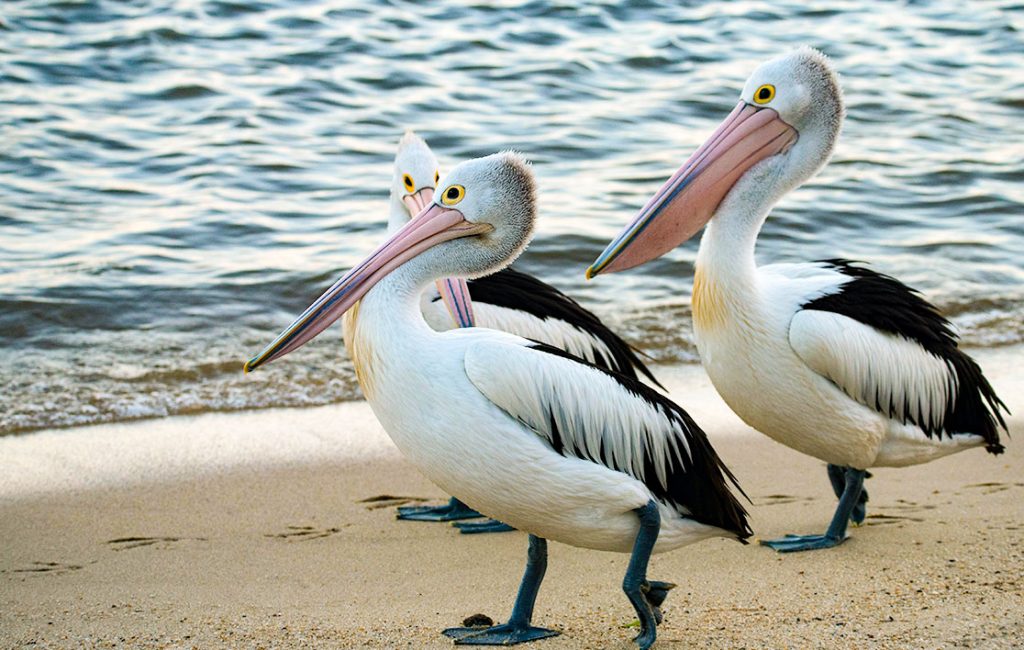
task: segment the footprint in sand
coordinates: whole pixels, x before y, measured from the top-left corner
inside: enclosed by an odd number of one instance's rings
[[[45,574],[50,573],[59,574],[82,569],[83,565],[61,563],[57,562],[50,562],[34,561],[27,567],[8,570],[11,574]]]
[[[186,541],[206,541],[205,538],[154,537],[131,536],[109,540],[106,543],[116,551],[120,551],[155,545],[160,545],[159,548],[168,548],[179,542]]]
[[[762,506],[767,506],[787,504],[803,501],[813,501],[814,499],[810,497],[800,497],[792,495],[778,494],[754,497],[755,505]]]
[[[319,529],[311,526],[294,526],[288,525],[285,532],[264,534],[264,537],[280,539],[287,541],[307,541],[317,539],[325,538],[340,532],[341,528],[335,527]]]
[[[369,510],[374,510],[384,508],[395,507],[411,503],[421,503],[429,501],[428,498],[413,496],[395,496],[386,494],[366,498],[356,501],[368,505],[364,506]]]
[[[923,518],[898,515],[891,515],[880,513],[870,513],[866,515],[864,526],[886,525],[898,523],[906,521],[919,522],[924,522]]]
[[[916,502],[903,499],[896,499],[893,504],[875,504],[875,509],[882,510],[896,511],[902,513],[913,513],[934,510],[938,507],[934,504],[920,504]]]
[[[966,488],[981,489],[983,494],[991,494],[1008,490],[1015,487],[1024,487],[1024,483],[1018,482],[1011,483],[991,482],[984,482],[980,483],[968,484],[964,486]]]

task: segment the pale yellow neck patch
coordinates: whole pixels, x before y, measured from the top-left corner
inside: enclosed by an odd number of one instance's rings
[[[368,397],[372,391],[373,367],[373,349],[365,336],[360,336],[359,327],[359,312],[361,303],[358,302],[343,315],[344,343],[353,362],[354,369],[363,394]]]
[[[728,316],[726,301],[713,278],[708,276],[702,265],[698,264],[695,268],[692,296],[692,305],[693,319],[696,326],[704,330],[710,330],[718,328],[724,325]]]

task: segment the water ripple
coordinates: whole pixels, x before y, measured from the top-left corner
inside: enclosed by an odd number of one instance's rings
[[[1024,155],[1024,80],[1019,73],[1024,12],[1012,2],[873,5],[834,0],[818,3],[541,2],[339,3],[328,0],[122,2],[7,0],[0,49],[0,354],[0,434],[44,427],[209,410],[326,403],[359,395],[335,332],[255,377],[238,373],[239,361],[260,347],[341,272],[379,241],[394,147],[404,128],[414,127],[432,143],[446,169],[459,160],[514,146],[532,158],[540,186],[542,214],[538,237],[519,264],[577,296],[659,360],[695,362],[688,298],[697,243],[688,244],[639,271],[585,284],[581,272],[644,200],[723,117],[755,63],[801,43],[820,47],[834,58],[844,80],[849,116],[835,159],[816,180],[784,200],[763,231],[758,255],[764,263],[842,256],[866,260],[916,286],[949,313],[970,345],[993,346],[1024,342]]]

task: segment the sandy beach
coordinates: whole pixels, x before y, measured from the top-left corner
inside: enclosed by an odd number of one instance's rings
[[[450,648],[439,630],[480,612],[498,621],[506,619],[525,562],[526,534],[463,536],[447,525],[395,521],[393,505],[444,497],[393,449],[364,402],[317,408],[206,415],[57,431],[0,439],[0,640],[10,648],[118,647],[145,648]],[[877,470],[869,481],[868,521],[839,549],[783,556],[755,544],[713,540],[654,557],[649,577],[679,584],[669,597],[656,648],[1018,647],[1024,635],[1024,485],[1022,474],[1024,419],[1015,415],[1006,454],[996,458],[976,449],[917,468]],[[694,414],[752,498],[752,524],[758,537],[823,531],[835,505],[822,463],[789,450],[746,428],[718,399],[699,367],[657,368],[677,400]],[[631,648],[633,611],[619,588],[627,557],[553,544],[534,622],[563,632],[530,648]],[[1012,411],[1022,413],[1021,349],[989,350],[978,357]]]
[[[716,538],[653,557],[647,578],[677,584],[665,601],[655,649],[1024,649],[1024,78],[1021,65],[1024,2],[535,2],[4,0],[0,6],[0,361],[0,649],[448,649],[454,643],[440,632],[468,620],[507,621],[527,562],[527,532],[466,536],[448,524],[397,521],[395,507],[449,499],[400,454],[361,395],[378,384],[385,420],[426,430],[451,413],[477,418],[447,429],[446,462],[466,475],[431,476],[496,508],[488,494],[579,496],[586,507],[610,473],[549,457],[569,483],[501,474],[544,449],[480,438],[500,412],[482,410],[456,361],[403,327],[412,288],[435,277],[475,277],[507,264],[549,286],[509,274],[474,283],[475,321],[626,368],[631,356],[608,332],[635,346],[672,399],[692,415],[749,496],[751,544]],[[815,435],[852,418],[823,415],[816,390],[783,394],[772,386],[801,386],[781,333],[787,321],[790,346],[808,366],[895,418],[908,410],[924,426],[974,427],[980,406],[968,398],[939,413],[946,368],[917,349],[943,356],[954,332],[1012,412],[1000,457],[979,447],[916,468],[871,470],[866,520],[837,548],[782,556],[757,541],[825,531],[837,506],[824,463],[778,444],[744,424],[719,398],[698,360],[720,363],[748,419],[774,431]],[[634,650],[639,624],[621,586],[629,557],[553,543],[532,624],[561,632],[526,649]],[[634,404],[618,385],[587,392],[554,356],[523,353],[522,382],[547,382],[540,394],[587,393],[574,409],[547,408],[552,448],[575,447],[664,476],[677,459],[649,413],[608,413],[640,418],[652,437],[623,446],[597,432],[595,406]],[[506,389],[517,370],[495,345],[461,341],[471,384],[532,422],[546,402]],[[337,317],[358,300],[364,315],[347,361]],[[664,481],[669,496],[689,503],[696,482]],[[977,384],[973,369],[953,362],[960,388]],[[893,278],[947,317],[949,329]],[[441,464],[409,445],[419,463]]]

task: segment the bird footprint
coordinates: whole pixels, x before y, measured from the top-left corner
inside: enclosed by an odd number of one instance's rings
[[[369,497],[356,502],[367,504],[365,507],[369,510],[373,510],[404,505],[410,503],[422,503],[430,500],[424,497],[410,496],[395,496],[386,494]]]
[[[205,538],[156,537],[131,536],[127,537],[113,539],[106,542],[109,545],[116,551],[120,551],[160,544],[165,547],[178,542],[190,539],[200,541],[205,541]]]
[[[264,534],[264,537],[280,539],[288,541],[306,541],[328,537],[341,531],[341,529],[337,527],[318,529],[311,526],[290,526],[286,526],[286,532]]]
[[[970,484],[963,486],[966,488],[982,489],[984,494],[990,494],[1005,491],[1014,487],[1022,487],[1024,484],[1019,482],[1013,483],[988,482]]]
[[[894,504],[881,505],[877,506],[881,509],[898,511],[903,513],[912,512],[917,512],[936,509],[936,506],[932,504],[920,504],[916,502],[903,499],[896,499]]]
[[[59,563],[60,562],[49,562],[35,561],[28,567],[10,570],[10,573],[28,573],[32,574],[51,573],[65,573],[71,571],[83,569],[83,565]]]
[[[792,495],[778,494],[773,494],[761,497],[756,497],[756,505],[761,505],[765,506],[787,504],[802,501],[809,501],[814,500],[808,497],[800,497]]]
[[[895,515],[891,515],[879,513],[869,513],[866,517],[865,525],[870,526],[891,524],[906,521],[922,522],[925,519],[914,517]]]

